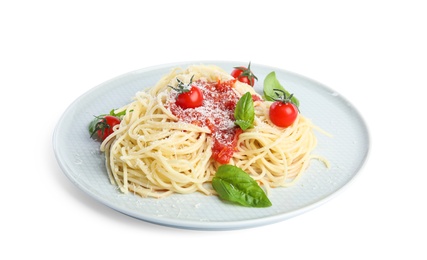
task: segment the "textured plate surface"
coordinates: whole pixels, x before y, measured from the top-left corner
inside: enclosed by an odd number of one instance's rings
[[[331,162],[331,169],[326,169],[324,165],[314,160],[296,185],[289,188],[281,188],[273,189],[269,197],[272,202],[272,207],[259,209],[242,207],[223,203],[215,196],[206,196],[198,193],[187,195],[175,195],[162,199],[143,198],[130,194],[123,194],[109,182],[102,155],[99,150],[99,143],[89,138],[88,125],[95,115],[107,113],[114,108],[118,108],[130,102],[137,91],[153,86],[160,78],[175,67],[185,67],[192,64],[215,64],[230,72],[234,66],[245,64],[237,62],[198,61],[164,65],[133,71],[100,84],[82,95],[69,106],[60,119],[55,129],[53,137],[53,146],[58,163],[67,177],[83,191],[102,203],[124,214],[152,223],[181,228],[207,230],[223,230],[247,228],[274,223],[300,214],[320,205],[339,193],[358,173],[366,160],[369,149],[369,134],[363,119],[353,105],[335,91],[319,83],[307,78],[281,69],[251,63],[251,68],[256,74],[259,80],[255,86],[257,91],[261,93],[263,78],[273,70],[281,84],[301,101],[300,111],[318,126],[334,136],[330,137],[317,133],[318,143],[315,153],[325,157]]]

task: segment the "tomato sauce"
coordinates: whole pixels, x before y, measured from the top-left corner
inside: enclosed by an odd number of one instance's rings
[[[239,127],[234,124],[234,110],[240,97],[233,89],[235,80],[220,82],[207,82],[199,80],[191,84],[202,90],[203,96],[203,103],[201,107],[183,109],[175,103],[177,93],[171,92],[170,100],[168,105],[171,112],[181,120],[187,123],[191,123],[200,126],[209,128],[213,139],[212,158],[222,164],[228,163],[236,150],[238,138],[242,131]]]

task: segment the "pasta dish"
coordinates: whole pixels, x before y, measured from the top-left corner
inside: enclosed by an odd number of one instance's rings
[[[162,78],[151,88],[137,92],[131,102],[120,108],[115,110],[115,114],[122,114],[120,123],[114,126],[113,131],[101,144],[100,149],[104,152],[110,181],[125,193],[131,192],[143,197],[161,198],[176,193],[184,194],[199,192],[208,195],[216,195],[217,191],[211,187],[212,181],[219,167],[224,164],[238,167],[244,171],[264,189],[269,193],[271,188],[292,186],[307,168],[312,158],[322,159],[311,153],[318,143],[314,132],[316,126],[299,112],[291,126],[279,127],[272,123],[269,114],[269,110],[273,103],[255,91],[253,87],[236,79],[221,68],[213,65],[194,65],[183,69],[176,68]],[[250,97],[254,115],[252,125],[244,130],[236,124],[236,106],[246,93]],[[191,86],[199,88],[203,97],[202,105],[186,108],[180,106],[178,100],[182,86]]]

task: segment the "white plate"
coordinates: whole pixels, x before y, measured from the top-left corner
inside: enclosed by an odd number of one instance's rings
[[[254,87],[261,93],[263,79],[270,71],[275,71],[278,80],[301,101],[300,111],[317,125],[333,135],[332,139],[317,132],[318,144],[315,153],[326,157],[331,163],[331,168],[327,169],[319,162],[313,161],[298,183],[294,187],[273,189],[269,197],[273,205],[268,208],[249,208],[222,203],[216,196],[206,196],[198,193],[187,195],[175,195],[162,199],[143,198],[130,194],[122,194],[108,179],[103,156],[99,151],[99,143],[89,138],[88,125],[95,115],[107,113],[114,108],[118,108],[130,102],[137,91],[153,86],[165,74],[175,67],[185,67],[192,64],[215,64],[230,72],[234,66],[246,65],[240,62],[198,61],[164,65],[133,71],[103,83],[85,93],[69,106],[57,124],[53,137],[53,146],[58,163],[67,177],[82,190],[100,202],[124,214],[152,223],[181,228],[205,230],[222,230],[248,228],[274,223],[300,214],[316,207],[327,201],[337,194],[355,177],[366,160],[369,148],[369,137],[367,128],[359,113],[347,100],[331,89],[305,77],[276,68],[255,64],[250,65],[259,80]]]

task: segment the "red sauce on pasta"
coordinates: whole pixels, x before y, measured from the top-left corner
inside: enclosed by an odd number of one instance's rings
[[[172,113],[184,122],[193,124],[204,127],[208,127],[211,131],[213,140],[212,155],[213,159],[222,164],[228,163],[236,150],[238,138],[243,131],[234,124],[234,109],[240,97],[233,89],[235,80],[220,82],[206,82],[199,80],[192,83],[199,88],[200,88],[203,94],[203,103],[201,107],[183,109],[174,103],[177,93],[171,92],[171,95],[169,107]]]

